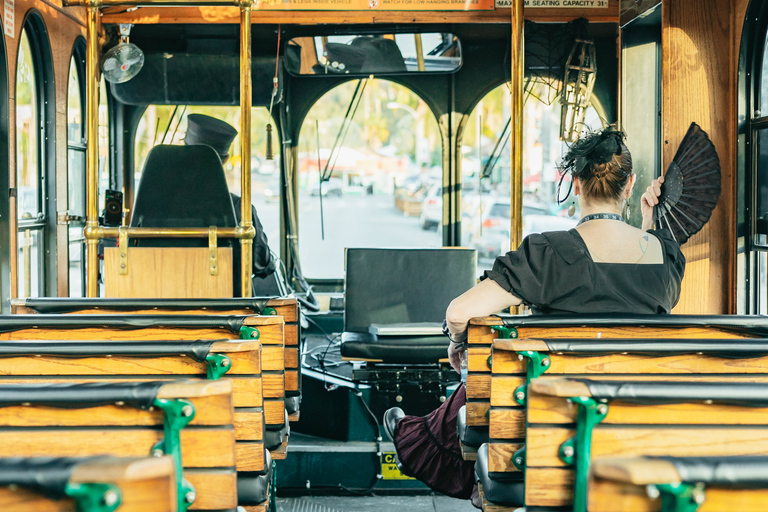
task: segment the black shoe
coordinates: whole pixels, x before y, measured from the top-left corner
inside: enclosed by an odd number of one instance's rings
[[[403,410],[398,407],[394,407],[387,410],[384,414],[383,419],[383,423],[385,431],[388,436],[393,443],[394,440],[398,423],[405,417]]]

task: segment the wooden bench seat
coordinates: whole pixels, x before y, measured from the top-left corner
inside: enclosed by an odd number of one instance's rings
[[[528,507],[574,507],[575,512],[587,511],[587,483],[591,460],[602,457],[666,456],[681,457],[707,456],[718,457],[763,454],[768,447],[768,381],[763,378],[741,381],[736,377],[723,378],[719,381],[707,380],[706,376],[690,376],[673,380],[663,378],[640,380],[624,377],[620,379],[562,379],[551,377],[540,377],[531,383],[528,399],[528,426],[525,445],[525,502]]]
[[[89,341],[96,340],[119,341],[179,341],[243,339],[257,339],[261,346],[261,388],[266,431],[280,433],[286,429],[284,374],[283,318],[278,316],[163,315],[116,316],[112,315],[41,315],[12,315],[0,319],[0,341],[41,340]],[[259,407],[254,404],[237,407]],[[270,435],[265,431],[265,439]]]
[[[237,476],[235,470],[234,410],[232,400],[232,383],[226,380],[212,381],[195,380],[167,382],[160,381],[71,384],[0,384],[0,458],[19,457],[85,457],[103,455],[130,457],[163,454],[171,455],[177,468],[183,467],[183,474],[177,473],[177,496],[180,509],[206,510],[230,509],[237,506]]]
[[[11,304],[13,314],[102,314],[121,315],[125,314],[138,315],[174,314],[197,315],[271,315],[282,316],[284,323],[284,338],[285,394],[290,420],[297,421],[299,417],[299,406],[301,391],[301,376],[300,367],[301,345],[300,307],[295,297],[254,297],[250,298],[216,299],[126,299],[104,298],[38,298],[12,299]]]
[[[104,512],[177,512],[175,469],[172,458],[168,456],[137,458],[100,457],[90,458],[24,458],[0,459],[0,510],[7,512],[73,512],[77,510],[88,511],[88,496],[94,496],[102,504]]]
[[[768,503],[768,457],[761,456],[743,457],[696,457],[692,458],[668,457],[603,458],[593,461],[588,493],[589,512],[672,512],[682,509],[701,512],[764,512]]]

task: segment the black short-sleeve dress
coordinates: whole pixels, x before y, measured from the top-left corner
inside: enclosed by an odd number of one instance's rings
[[[487,271],[482,278],[490,278],[531,308],[534,314],[573,313],[631,313],[650,314],[669,313],[679,299],[681,283],[684,274],[685,260],[679,246],[668,230],[649,230],[648,234],[658,238],[662,246],[663,264],[635,264],[594,262],[584,241],[575,228],[571,230],[534,234],[525,238],[519,249],[497,258],[491,271]]]

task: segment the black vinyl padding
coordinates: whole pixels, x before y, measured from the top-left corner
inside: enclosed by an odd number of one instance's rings
[[[16,485],[45,496],[52,499],[60,499],[66,496],[66,487],[74,470],[79,465],[94,460],[94,457],[86,458],[62,458],[40,457],[28,458],[17,457],[13,458],[0,458],[0,486],[6,487]]]
[[[763,488],[768,487],[768,456],[741,456],[723,457],[648,457],[646,458],[664,460],[673,464],[679,473],[681,481],[691,483],[701,483],[717,486],[734,486],[748,488]]]
[[[627,402],[641,404],[684,403],[710,401],[714,403],[747,407],[768,407],[768,384],[762,383],[738,382],[714,382],[646,381],[604,381],[588,379],[572,379],[586,384],[593,399],[602,400]]]
[[[29,298],[25,299],[24,306],[40,313],[66,313],[99,308],[107,310],[112,309],[126,310],[165,309],[175,310],[196,309],[222,310],[243,309],[251,310],[256,314],[261,314],[269,301],[278,297],[250,297],[252,298],[200,299],[137,299],[115,298]]]
[[[462,406],[459,411],[457,418],[457,433],[460,440],[463,444],[471,447],[478,448],[483,444],[489,442],[489,430],[488,426],[468,426],[466,420],[466,406]]]
[[[442,359],[447,358],[448,338],[442,335],[432,336],[405,337],[395,336],[378,337],[370,333],[342,332],[341,355],[346,358],[382,361],[386,363],[420,364],[435,363]]]
[[[488,471],[488,444],[484,444],[477,450],[477,459],[475,463],[475,478],[477,483],[482,485],[484,494],[486,499],[498,505],[515,506],[523,506],[525,495],[525,485],[522,472],[499,474],[498,478]]]
[[[151,341],[115,340],[91,341],[47,341],[26,340],[22,341],[3,341],[0,345],[0,357],[29,356],[46,356],[80,358],[102,356],[127,356],[150,357],[176,356],[180,355],[189,357],[199,362],[204,362],[216,340],[174,341],[155,340]]]
[[[622,353],[655,356],[699,354],[721,357],[738,358],[765,357],[768,353],[768,340],[762,339],[731,338],[727,339],[696,339],[691,339],[564,339],[543,339],[551,352],[582,356],[599,355]]]
[[[278,448],[286,439],[290,434],[290,428],[288,415],[288,411],[286,409],[285,414],[284,423],[281,425],[266,425],[264,433],[264,442],[267,450],[272,450]]]
[[[246,316],[226,315],[61,315],[55,314],[45,315],[33,314],[29,315],[0,315],[0,332],[7,332],[37,328],[44,329],[73,329],[96,328],[137,329],[159,327],[190,328],[223,328],[235,333],[239,332],[245,321]]]
[[[258,505],[266,501],[268,497],[269,484],[272,478],[272,459],[268,450],[265,450],[265,469],[260,472],[237,472],[237,493],[239,506],[249,506]]]
[[[146,409],[152,406],[159,390],[166,382],[148,381],[150,382],[97,382],[70,384],[6,384],[0,385],[0,407],[16,406],[24,404],[61,408],[83,408],[110,405],[121,402],[126,405],[141,409]]]
[[[552,315],[519,315],[497,314],[506,327],[659,327],[681,328],[686,327],[710,327],[723,329],[729,331],[758,336],[768,336],[768,316],[758,315],[615,315],[596,314]]]

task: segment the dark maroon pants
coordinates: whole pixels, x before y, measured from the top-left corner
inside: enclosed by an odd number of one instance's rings
[[[474,461],[463,461],[457,434],[457,417],[460,409],[466,402],[466,393],[464,385],[460,385],[454,393],[437,409],[425,417],[405,416],[398,424],[394,442],[399,458],[404,467],[405,472],[427,484],[433,490],[455,498],[470,499],[474,485]]]

